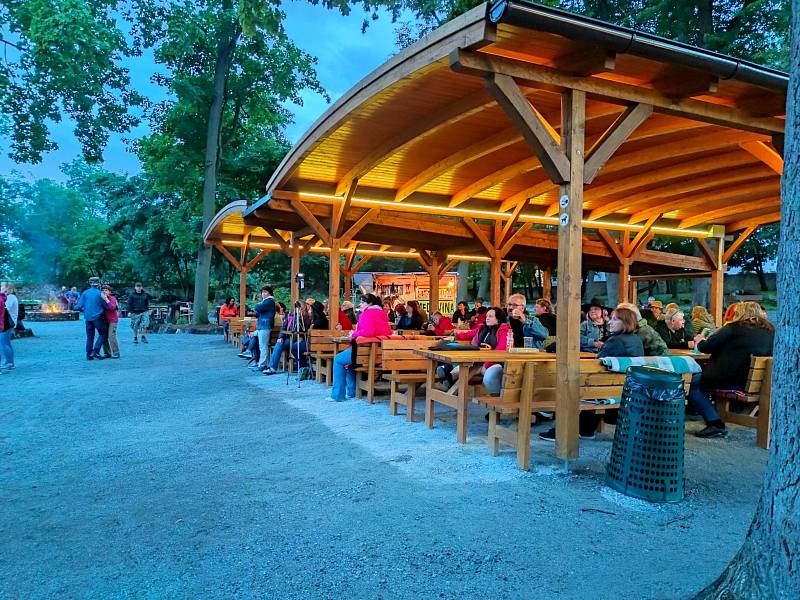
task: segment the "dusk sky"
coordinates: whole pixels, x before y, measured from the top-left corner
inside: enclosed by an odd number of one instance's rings
[[[283,9],[287,16],[285,26],[290,37],[296,44],[318,59],[317,76],[334,101],[365,75],[388,59],[397,49],[394,44],[394,27],[389,16],[383,13],[378,21],[371,21],[367,32],[362,34],[360,29],[365,14],[360,10],[355,10],[348,16],[301,1],[284,3]],[[57,151],[47,154],[43,162],[37,165],[16,164],[7,158],[5,148],[7,141],[0,137],[0,147],[3,156],[0,160],[0,176],[15,171],[30,179],[47,178],[63,180],[59,167],[79,156],[80,148],[72,132],[72,122],[66,121],[52,126],[52,135],[60,147]],[[104,154],[106,168],[121,173],[134,173],[140,170],[136,156],[128,153],[122,138],[134,138],[146,134],[148,130],[145,122],[134,131],[123,136],[113,136]],[[304,105],[300,107],[293,105],[288,106],[295,113],[295,123],[286,130],[292,144],[329,106],[320,95],[306,92],[303,96]],[[145,55],[130,66],[131,75],[135,86],[149,98],[159,100],[164,98],[163,90],[149,81],[156,68],[151,55]]]

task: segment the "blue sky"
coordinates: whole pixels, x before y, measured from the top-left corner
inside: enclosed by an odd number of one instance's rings
[[[300,1],[284,3],[283,9],[287,16],[285,26],[290,37],[299,46],[318,59],[317,76],[334,101],[365,75],[384,62],[398,50],[394,45],[394,27],[389,16],[383,13],[377,21],[371,21],[367,33],[361,34],[361,24],[366,15],[360,10],[355,10],[348,16]],[[0,176],[16,171],[28,179],[48,178],[62,180],[59,166],[80,156],[80,148],[72,133],[72,123],[66,121],[59,124],[52,124],[52,137],[59,144],[59,149],[46,155],[42,163],[35,165],[15,164],[7,158],[5,148],[7,141],[0,137]],[[128,153],[123,138],[132,138],[144,135],[149,131],[144,123],[134,131],[122,136],[113,136],[104,154],[106,168],[118,172],[131,174],[140,170],[136,156]],[[323,97],[306,91],[303,95],[303,107],[289,105],[295,116],[295,122],[287,130],[288,138],[294,143],[302,134],[329,106]],[[150,82],[150,76],[158,69],[151,56],[146,54],[130,65],[133,84],[148,97],[156,101],[164,98],[164,91]]]

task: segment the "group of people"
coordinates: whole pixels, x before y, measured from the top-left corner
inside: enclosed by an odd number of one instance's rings
[[[59,303],[63,311],[72,311],[80,298],[80,294],[75,286],[72,286],[69,290],[66,286],[62,286],[60,291],[56,295],[56,299]]]
[[[19,320],[20,308],[19,302],[16,293],[16,288],[14,284],[9,283],[4,286],[0,293],[0,375],[8,373],[15,369],[14,354],[12,344],[12,340],[16,326]]]
[[[83,312],[86,332],[86,360],[120,359],[120,349],[117,333],[119,321],[119,303],[109,284],[101,285],[100,277],[91,277],[88,282],[88,287],[80,295],[73,309]],[[142,283],[137,282],[134,287],[134,291],[127,296],[127,308],[133,332],[133,343],[138,344],[140,334],[142,343],[148,343],[146,333],[149,326],[150,295],[144,291]]]

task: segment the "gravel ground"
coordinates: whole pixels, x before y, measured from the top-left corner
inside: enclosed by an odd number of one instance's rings
[[[655,505],[623,496],[603,486],[603,470],[612,444],[608,435],[582,443],[582,455],[567,475],[548,442],[534,441],[532,472],[517,471],[512,453],[491,458],[483,440],[487,426],[479,409],[472,415],[468,445],[456,445],[453,414],[442,411],[434,430],[389,415],[386,404],[329,403],[323,386],[252,374],[218,336],[153,335],[149,345],[132,346],[126,320],[122,323],[122,360],[86,362],[83,358],[82,323],[33,324],[38,338],[15,341],[17,371],[1,376],[0,425],[0,588],[1,598],[159,598],[166,597],[397,598],[515,598],[682,599],[714,579],[742,543],[758,495],[767,453],[754,446],[754,432],[734,427],[729,440],[687,440],[687,499],[676,505]]]

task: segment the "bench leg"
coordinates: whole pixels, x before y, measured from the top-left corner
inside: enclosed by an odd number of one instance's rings
[[[520,399],[520,407],[517,424],[517,460],[519,468],[523,470],[529,470],[530,456],[530,443],[532,415],[532,402],[534,390],[534,369],[532,363],[527,363],[524,368],[522,389]]]
[[[409,422],[414,422],[415,418],[415,402],[419,384],[418,382],[410,382],[407,387],[406,394],[406,420]]]
[[[322,360],[319,356],[315,360],[315,383],[322,383]]]
[[[397,416],[397,405],[398,385],[396,381],[392,380],[390,382],[390,389],[389,410],[391,416]]]
[[[435,361],[429,360],[427,371],[426,388],[425,424],[429,428],[433,428],[433,419],[434,415],[433,402],[431,395],[434,388],[435,368]]]
[[[328,387],[332,387],[333,381],[333,359],[325,359],[325,382]]]
[[[500,446],[500,440],[497,435],[497,426],[498,414],[494,411],[490,411],[489,414],[488,439],[488,443],[490,451],[493,456],[497,456],[499,454]]]

